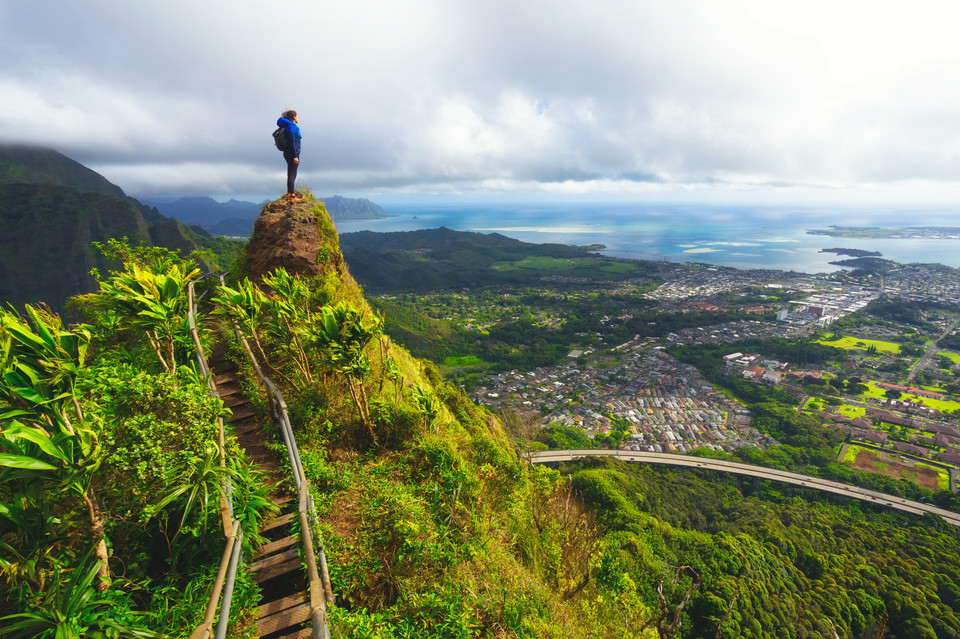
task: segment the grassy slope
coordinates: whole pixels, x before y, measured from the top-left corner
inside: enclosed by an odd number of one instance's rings
[[[611,621],[617,605],[615,597],[604,601],[593,582],[568,601],[562,595],[572,585],[564,581],[559,563],[567,534],[552,520],[533,521],[534,502],[553,494],[560,480],[556,472],[528,466],[518,456],[499,422],[443,380],[432,364],[415,359],[404,349],[392,344],[388,352],[402,374],[397,384],[385,374],[382,347],[374,343],[367,351],[372,366],[365,386],[378,417],[373,440],[357,419],[345,387],[334,378],[313,392],[288,395],[305,465],[315,493],[339,606],[332,612],[332,628],[346,637],[425,637],[489,635],[543,637],[580,636],[625,636],[621,623]],[[332,293],[332,302],[344,300],[369,310],[361,290],[348,272],[316,283]],[[435,417],[429,419],[412,398],[415,386],[436,400]],[[324,213],[318,217],[322,236],[333,245],[337,237]]]
[[[101,175],[52,149],[23,146],[0,145],[0,184],[22,183],[37,184],[53,184],[67,187],[81,191],[113,195],[119,197],[124,197],[124,192]]]

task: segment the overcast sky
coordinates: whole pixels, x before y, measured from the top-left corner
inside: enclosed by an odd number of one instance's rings
[[[960,203],[960,2],[723,0],[359,0],[345,1],[201,0],[0,0],[0,142],[29,142],[53,147],[102,173],[130,194],[277,195],[283,191],[284,165],[270,135],[281,110],[298,109],[304,137],[300,178],[320,195],[509,197],[528,198],[588,197],[726,199],[916,200]]]

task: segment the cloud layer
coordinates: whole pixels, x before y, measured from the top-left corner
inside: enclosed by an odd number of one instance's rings
[[[350,3],[256,0],[43,2],[0,1],[0,135],[0,141],[48,145],[92,166],[133,194],[191,193],[228,194],[273,193],[282,187],[282,162],[269,137],[280,110],[297,108],[305,136],[301,178],[321,193],[604,194],[680,194],[821,193],[828,199],[858,193],[956,198],[960,161],[960,86],[951,80],[960,60],[960,42],[952,31],[960,10],[952,3],[833,2],[705,1],[506,0],[360,0]]]

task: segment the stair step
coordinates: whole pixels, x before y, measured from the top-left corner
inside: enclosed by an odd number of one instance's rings
[[[243,405],[234,410],[229,422],[231,423],[256,416],[256,412],[248,405]]]
[[[309,603],[303,603],[296,607],[271,615],[262,618],[257,621],[257,629],[260,636],[277,632],[290,627],[298,625],[310,619],[311,608]]]
[[[264,449],[259,450],[255,450],[251,452],[246,452],[246,456],[248,460],[255,465],[275,461],[275,457],[273,453]]]
[[[244,451],[247,457],[252,459],[260,457],[272,457],[272,452],[267,449],[264,445],[255,443],[248,444],[241,440],[240,444]]]
[[[235,376],[238,369],[236,365],[227,360],[219,360],[217,361],[210,361],[209,365],[211,369],[217,376],[226,375],[231,375]]]
[[[264,545],[259,551],[253,555],[252,560],[256,561],[279,551],[295,547],[299,544],[299,538],[295,536],[288,536]]]
[[[249,405],[250,401],[248,398],[242,395],[228,395],[226,396],[221,396],[225,406],[232,409],[243,406]]]
[[[282,515],[265,523],[261,526],[259,531],[261,534],[265,531],[269,530],[291,523],[298,516],[297,513],[287,513],[289,514]]]
[[[239,395],[243,396],[243,389],[238,383],[232,382],[216,383],[218,395],[222,398]]]
[[[273,497],[273,501],[275,505],[281,506],[288,503],[297,501],[298,497],[293,495],[282,495],[280,496]]]
[[[237,435],[244,433],[259,430],[262,428],[262,424],[255,414],[241,419],[233,420],[230,422],[233,427],[234,431]]]
[[[270,580],[280,577],[287,583],[296,578],[303,580],[305,574],[302,563],[298,555],[295,559],[287,559],[280,563],[274,565],[262,567],[255,571],[251,568],[250,570],[258,584],[262,584]]]
[[[214,377],[214,381],[219,388],[222,384],[235,383],[237,379],[236,373],[232,372],[221,372],[214,369],[215,372]]]
[[[302,592],[269,602],[258,607],[256,618],[261,619],[279,613],[309,602],[310,598],[309,592]]]
[[[282,564],[291,560],[299,560],[299,554],[297,549],[292,549],[257,560],[250,563],[249,568],[250,572],[256,572]]]
[[[267,474],[272,474],[279,470],[279,465],[276,460],[272,458],[259,460],[253,462],[257,469]]]

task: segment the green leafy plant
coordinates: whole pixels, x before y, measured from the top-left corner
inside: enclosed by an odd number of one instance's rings
[[[46,588],[30,601],[29,611],[13,614],[0,618],[0,635],[14,639],[111,639],[119,637],[153,638],[162,636],[135,622],[143,619],[144,614],[129,611],[129,602],[119,594],[99,595],[94,587],[94,583],[100,570],[99,564],[88,553],[73,569],[56,571]]]
[[[440,413],[442,405],[436,394],[426,389],[420,385],[415,385],[413,397],[428,427],[433,425]]]
[[[143,264],[132,261],[124,263],[125,271],[112,273],[108,279],[100,282],[100,294],[87,297],[99,307],[113,312],[119,325],[145,337],[163,369],[170,372],[176,371],[175,343],[178,333],[184,332],[187,314],[187,285],[199,278],[200,270],[192,263],[172,263],[168,260],[156,260],[148,264]]]
[[[215,506],[227,497],[227,485],[233,482],[237,472],[234,467],[219,464],[219,451],[211,447],[203,457],[193,457],[192,462],[186,469],[175,474],[171,473],[169,479],[172,489],[158,501],[154,507],[155,511],[162,511],[174,503],[180,508],[180,518],[176,532],[169,542],[172,546],[186,530],[195,530],[187,526],[188,519],[198,521],[198,532],[205,531],[211,514],[216,512]]]
[[[378,316],[370,323],[365,323],[365,314],[348,302],[342,302],[335,306],[325,306],[320,309],[318,322],[311,326],[311,343],[316,345],[324,362],[346,379],[351,397],[363,422],[373,435],[367,395],[363,382],[365,374],[369,371],[369,361],[364,351],[370,341],[382,333],[383,327],[383,318]]]
[[[104,535],[104,519],[92,480],[103,458],[96,433],[98,427],[94,419],[83,414],[75,390],[75,379],[86,362],[90,333],[82,327],[70,332],[62,328],[59,318],[26,306],[27,322],[14,313],[0,311],[0,425],[0,483],[15,482],[22,486],[33,484],[32,491],[52,486],[54,491],[65,491],[80,496],[86,507],[90,537],[101,565],[99,588],[105,589],[109,580],[108,553]]]
[[[244,539],[249,541],[256,546],[262,545],[265,539],[259,535],[260,524],[267,518],[278,513],[279,508],[270,497],[271,486],[264,481],[268,474],[241,461],[233,460],[233,478],[234,482],[232,494],[233,514],[234,518],[239,521],[244,533]]]

